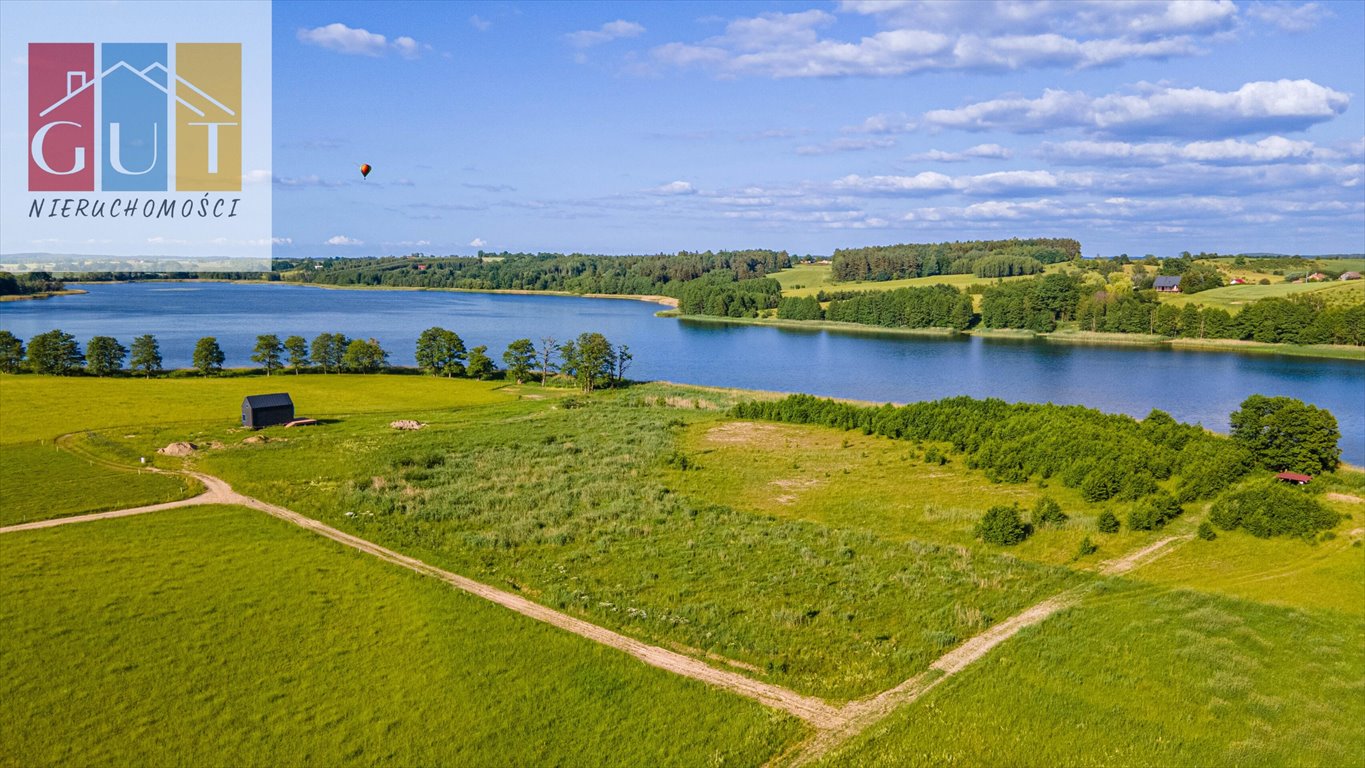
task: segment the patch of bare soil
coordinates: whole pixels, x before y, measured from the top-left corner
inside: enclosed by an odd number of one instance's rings
[[[1365,499],[1352,495],[1335,492],[1329,492],[1324,494],[1324,498],[1329,500],[1354,504],[1365,503]]]
[[[402,419],[391,422],[389,426],[394,429],[401,430],[418,430],[426,426],[426,424],[415,420],[407,419]]]
[[[162,448],[157,451],[158,454],[170,456],[187,456],[192,454],[197,448],[194,444],[187,442],[173,442]]]
[[[729,422],[713,427],[706,432],[705,437],[708,442],[726,444],[745,444],[761,442],[768,442],[778,438],[782,433],[782,429],[775,425],[741,421],[739,422]]]

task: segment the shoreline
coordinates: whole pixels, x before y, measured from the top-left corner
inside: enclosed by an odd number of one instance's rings
[[[108,281],[112,283],[227,283],[249,285],[287,285],[332,290],[432,291],[437,292],[517,295],[548,295],[578,298],[632,300],[658,304],[670,308],[655,313],[656,317],[672,318],[688,322],[740,325],[818,332],[822,331],[848,334],[951,339],[974,336],[989,339],[1039,340],[1051,343],[1122,347],[1148,347],[1170,351],[1181,351],[1276,355],[1357,362],[1365,362],[1365,347],[1338,345],[1299,345],[1248,341],[1233,339],[1204,339],[1170,338],[1145,334],[1128,334],[1071,330],[1040,333],[1025,329],[999,329],[975,328],[964,331],[948,328],[896,328],[841,322],[768,318],[736,318],[701,315],[684,315],[679,312],[677,298],[653,294],[584,294],[561,291],[539,291],[523,289],[475,289],[408,286],[345,286],[283,281],[196,279]],[[53,295],[65,295],[88,292],[78,288]]]
[[[0,296],[0,302],[9,302],[29,300],[43,300],[55,297],[85,294],[88,294],[88,290],[78,289],[67,289],[59,291],[42,292],[31,294],[21,294]]]
[[[541,291],[525,289],[478,289],[412,286],[367,285],[333,285],[279,280],[275,281],[202,278],[169,278],[164,279],[105,281],[87,284],[177,283],[221,283],[247,285],[281,285],[332,290],[372,290],[520,295],[547,295],[582,298],[634,300],[665,305],[674,308],[678,307],[678,300],[669,296],[650,294],[618,294],[576,293],[565,291]],[[75,292],[84,293],[88,291],[81,290]]]

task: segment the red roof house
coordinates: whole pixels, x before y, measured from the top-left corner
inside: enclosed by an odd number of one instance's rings
[[[1303,485],[1308,483],[1312,480],[1312,476],[1291,472],[1282,472],[1276,475],[1276,479],[1281,481],[1299,485]]]

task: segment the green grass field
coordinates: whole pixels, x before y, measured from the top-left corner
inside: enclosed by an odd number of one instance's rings
[[[645,387],[594,398],[590,406],[568,410],[551,401],[526,401],[461,413],[416,413],[431,426],[411,434],[386,429],[387,417],[352,417],[323,429],[291,431],[288,442],[232,446],[200,456],[196,466],[226,479],[241,490],[473,578],[518,590],[528,597],[650,642],[724,657],[759,677],[808,693],[842,699],[867,694],[900,682],[982,627],[1084,577],[1068,571],[997,556],[754,514],[671,490],[661,481],[678,433],[687,423],[715,420],[714,412],[655,405],[664,388]]]
[[[975,284],[989,285],[998,281],[993,278],[983,278],[970,274],[958,274],[884,281],[865,281],[835,282],[830,278],[831,266],[827,264],[798,264],[790,268],[768,275],[780,282],[784,296],[800,297],[817,295],[821,290],[831,291],[860,291],[891,290],[908,287],[921,287],[939,284],[951,285],[960,289]],[[1049,265],[1045,271],[1055,271],[1066,265]],[[1019,280],[1027,277],[1014,277],[1003,280]]]
[[[334,417],[353,413],[398,412],[414,408],[475,406],[516,398],[498,390],[502,382],[482,382],[421,376],[363,375],[276,375],[202,379],[68,378],[57,380],[37,376],[0,374],[0,386],[4,392],[4,419],[0,434],[0,444],[49,439],[71,432],[140,426],[148,422],[160,425],[218,423],[230,426],[240,424],[241,402],[246,395],[288,390],[295,403],[296,415],[319,418]]]
[[[802,425],[743,422],[705,423],[688,430],[682,444],[692,464],[687,471],[670,470],[667,483],[679,492],[716,504],[727,503],[743,511],[859,531],[894,541],[923,541],[990,554],[1005,552],[1016,557],[1058,565],[1072,562],[1082,539],[1089,535],[1100,549],[1077,565],[1091,567],[1104,559],[1149,543],[1163,534],[1150,532],[1098,534],[1095,521],[1106,508],[1125,518],[1130,504],[1090,504],[1058,481],[1042,489],[1036,484],[994,484],[977,471],[966,469],[957,456],[944,465],[924,462],[927,450],[948,451],[950,445],[913,444],[849,432]],[[1018,503],[1027,512],[1041,495],[1055,499],[1072,519],[1063,526],[1043,528],[1021,545],[1000,549],[977,541],[971,531],[986,509],[996,505]]]
[[[1365,756],[1365,621],[1331,612],[1304,612],[1206,595],[1115,583],[1111,588],[1021,634],[1006,647],[868,731],[822,763],[829,766],[1258,766],[1281,765],[1334,767],[1361,764]]]
[[[1334,531],[1334,539],[1310,543],[1299,539],[1261,540],[1241,531],[1222,533],[1213,542],[1195,541],[1142,569],[1135,577],[1158,584],[1219,593],[1273,605],[1310,609],[1329,609],[1365,618],[1365,548],[1360,545],[1365,518],[1365,509],[1359,504],[1336,503],[1331,506],[1349,515]]]
[[[0,527],[43,519],[139,506],[186,498],[200,490],[198,483],[177,476],[130,472],[110,468],[57,448],[52,442],[0,444],[0,500]]]
[[[328,541],[252,510],[232,507],[200,507],[6,536],[0,551],[0,714],[0,765],[623,765],[752,765],[764,761],[801,728],[754,703],[678,677]]]
[[[1231,285],[1187,295],[1179,294],[1161,294],[1161,301],[1179,306],[1187,304],[1222,308],[1234,313],[1247,303],[1266,298],[1285,298],[1293,296],[1310,294],[1323,299],[1330,305],[1345,305],[1365,303],[1365,281],[1331,281],[1307,283],[1286,283],[1277,281],[1267,285],[1251,283],[1240,285]]]
[[[827,765],[1341,765],[1360,760],[1365,702],[1365,547],[1361,480],[1354,475],[1321,478],[1336,510],[1350,514],[1325,542],[1263,541],[1237,532],[1185,543],[1121,580],[1094,575],[1097,564],[1172,533],[1191,533],[1205,511],[1195,506],[1162,533],[1097,534],[1093,521],[1102,510],[1059,484],[993,485],[952,455],[947,465],[924,460],[932,447],[819,427],[731,421],[722,410],[748,393],[653,383],[596,395],[413,376],[333,376],[155,381],[3,377],[0,512],[9,521],[192,492],[113,469],[147,455],[161,468],[195,468],[227,479],[235,488],[402,552],[651,643],[835,702],[888,689],[990,625],[1070,586],[1094,585],[1080,604],[1013,639],[827,758]],[[500,764],[759,765],[796,747],[808,730],[755,704],[665,673],[248,510],[218,506],[5,535],[0,547],[0,700],[0,764]],[[1052,496],[1072,519],[1010,549],[975,542],[970,530],[988,505]],[[321,427],[244,432],[235,425],[241,394],[286,388]],[[180,439],[202,446],[188,460],[154,455],[154,449]],[[420,432],[391,430],[396,417],[427,422]],[[1080,538],[1089,535],[1100,551],[1073,561]]]

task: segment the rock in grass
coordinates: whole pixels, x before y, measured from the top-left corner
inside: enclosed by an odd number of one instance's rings
[[[423,428],[427,424],[414,420],[405,419],[394,421],[390,423],[390,427],[399,430],[417,430]]]
[[[185,456],[189,455],[195,451],[197,446],[189,442],[174,442],[158,450],[158,454],[170,456]]]

